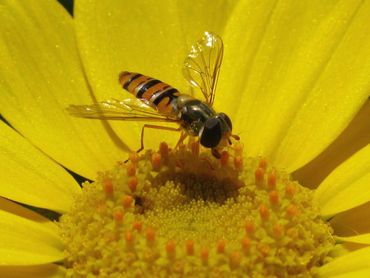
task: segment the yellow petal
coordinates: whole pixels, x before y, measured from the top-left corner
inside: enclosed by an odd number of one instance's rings
[[[330,172],[331,172],[339,165],[355,153],[370,143],[370,126],[369,122],[370,116],[370,100],[369,98],[348,126],[333,143],[318,156],[307,164],[293,173],[294,178],[298,180],[301,185],[312,188],[316,188]]]
[[[66,272],[64,268],[60,266],[53,264],[45,264],[47,265],[25,266],[0,266],[0,277],[25,278],[23,277],[32,278],[59,278],[66,277]]]
[[[362,205],[343,212],[336,215],[330,220],[330,224],[333,228],[336,235],[343,236],[351,236],[355,235],[360,234],[370,233],[370,202]]]
[[[193,43],[200,38],[204,31],[221,32],[225,22],[232,9],[232,1],[216,1],[210,5],[210,1],[159,1],[151,0],[143,2],[137,1],[121,1],[115,0],[99,1],[84,0],[76,1],[75,10],[76,28],[78,43],[90,83],[100,100],[114,97],[121,99],[131,96],[118,85],[118,74],[125,70],[136,72],[155,77],[171,85],[184,92],[189,92],[188,86],[182,75],[182,68],[185,57]],[[142,124],[126,122],[122,123],[112,123],[115,129],[132,148],[138,148],[140,143],[140,128]],[[178,134],[164,131],[152,131],[146,132],[145,148],[154,147],[164,138],[178,138]]]
[[[332,276],[329,277],[333,278],[359,278],[370,277],[370,268],[367,268],[360,270],[346,273]]]
[[[2,122],[0,122],[0,136],[1,140],[0,151],[0,168],[1,176],[0,195],[9,199],[29,205],[48,209],[60,212],[64,212],[68,211],[73,201],[74,196],[80,192],[80,187],[70,175],[59,165],[43,154],[15,131]]]
[[[64,110],[69,104],[92,103],[79,59],[73,32],[73,24],[72,19],[62,7],[55,1],[36,1],[32,4],[27,1],[6,1],[6,4],[1,6],[0,13],[0,87],[1,94],[0,101],[0,113],[23,135],[35,145],[61,164],[79,174],[92,179],[96,177],[96,171],[110,168],[119,159],[126,159],[128,155],[114,145],[114,137],[110,138],[100,122],[76,119],[71,116]]]
[[[246,152],[251,155],[261,154],[271,158],[275,165],[293,170],[309,161],[319,153],[342,131],[365,100],[368,93],[370,69],[370,40],[364,34],[368,33],[367,15],[370,11],[370,3],[358,1],[260,1],[257,4],[241,0],[225,30],[225,64],[221,74],[234,81],[244,80],[228,87],[223,84],[223,91],[238,92],[238,96],[227,98],[240,109],[234,126],[240,133],[246,144]]]
[[[363,244],[370,244],[370,233],[366,234],[364,234],[353,236],[347,237],[343,237],[335,236],[335,239],[340,242],[347,242]]]
[[[330,277],[336,275],[342,274],[346,274],[355,271],[363,271],[366,269],[370,268],[370,247],[366,247],[349,253],[343,256],[337,258],[331,262],[319,268],[319,275],[323,277]]]
[[[55,224],[44,218],[30,211],[0,197],[0,265],[32,265],[48,263],[58,261],[64,258],[63,247],[61,240],[57,234],[57,228]]]
[[[349,209],[360,205],[370,201],[370,171],[369,173],[370,165],[370,144],[359,151],[335,169],[320,185],[315,192],[315,200],[321,209],[321,214],[325,217],[330,216]]]

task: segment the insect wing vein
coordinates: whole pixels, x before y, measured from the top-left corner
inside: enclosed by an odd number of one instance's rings
[[[126,99],[121,101],[114,99],[109,100],[89,105],[71,105],[66,109],[70,114],[77,117],[97,119],[113,120],[142,121],[159,121],[176,122],[177,120],[168,118],[168,117],[161,115],[151,106],[150,106],[138,99]]]
[[[200,40],[194,44],[184,62],[183,73],[185,78],[191,85],[200,89],[204,96],[205,101],[212,106],[215,98],[215,92],[218,78],[223,56],[223,43],[221,38],[212,33],[206,32]]]

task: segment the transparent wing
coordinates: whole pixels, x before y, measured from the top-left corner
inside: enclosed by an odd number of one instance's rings
[[[223,56],[223,43],[221,38],[215,34],[209,32],[205,32],[204,36],[192,46],[191,50],[185,60],[183,70],[184,76],[192,86],[199,87],[205,97],[205,101],[212,106],[215,98],[215,93],[218,77]]]
[[[162,115],[158,113],[156,109],[146,103],[146,100],[132,99],[131,98],[120,101],[115,99],[112,99],[94,104],[88,105],[70,105],[66,110],[72,115],[78,117],[96,119],[114,120],[135,121],[162,121],[177,122],[178,120],[167,117]]]

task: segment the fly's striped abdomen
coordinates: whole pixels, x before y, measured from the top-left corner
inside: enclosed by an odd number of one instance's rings
[[[178,90],[159,80],[148,77],[138,73],[122,72],[119,77],[119,81],[122,87],[135,96],[140,99],[145,99],[149,101],[149,103],[156,107],[161,114],[168,115],[172,114],[174,111],[173,107],[170,103],[179,96]]]

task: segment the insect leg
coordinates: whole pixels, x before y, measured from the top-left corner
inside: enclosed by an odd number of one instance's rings
[[[177,128],[164,126],[154,125],[148,124],[144,124],[143,128],[142,126],[141,137],[141,147],[136,151],[137,153],[141,152],[144,148],[144,132],[145,128],[159,129],[173,131],[177,131],[177,132],[182,130],[182,128],[180,127]]]
[[[185,140],[188,135],[186,132],[182,131],[182,132],[178,141],[175,147],[176,150],[180,145]]]

